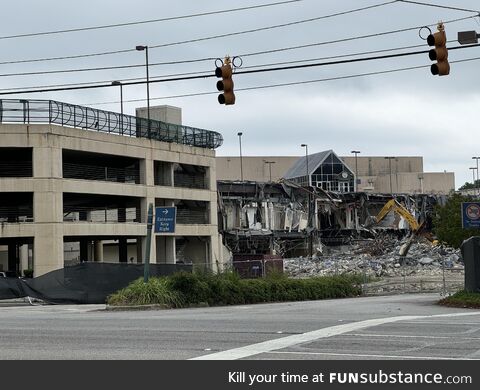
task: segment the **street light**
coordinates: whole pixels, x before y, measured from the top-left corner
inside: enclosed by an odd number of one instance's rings
[[[237,134],[239,138],[239,142],[240,156],[240,162],[241,178],[242,183],[243,181],[243,164],[242,151],[242,147],[241,138],[243,134],[242,132],[238,132]]]
[[[422,194],[424,193],[424,189],[423,184],[424,176],[421,174],[419,174],[418,177],[420,184],[420,193]]]
[[[307,186],[310,186],[310,177],[309,172],[308,155],[308,145],[306,144],[301,144],[301,147],[305,147],[306,153],[306,166],[307,182]]]
[[[121,112],[121,117],[120,122],[121,130],[121,134],[123,134],[123,113],[124,115],[123,106],[123,84],[119,81],[112,81],[111,85],[114,86],[119,86],[120,88],[120,94]]]
[[[272,167],[271,169],[272,164],[275,164],[275,161],[264,161],[264,163],[269,165],[269,181],[272,182]]]
[[[392,181],[392,173],[391,164],[391,160],[395,159],[395,157],[383,157],[389,161],[389,167],[390,183],[390,191],[392,196],[393,196]]]
[[[307,187],[309,187],[311,182],[310,179],[309,169],[308,158],[308,145],[306,144],[301,144],[301,147],[304,147],[306,152],[306,163],[307,183]],[[308,191],[308,196],[307,223],[307,227],[310,227],[311,221],[311,198],[310,191]],[[313,242],[312,235],[313,231],[311,230],[309,234],[309,254],[311,258],[313,254]]]
[[[473,185],[474,183],[474,188],[478,190],[476,191],[480,193],[478,186],[479,182],[479,165],[478,161],[480,158],[480,157],[473,157],[471,158],[476,160],[477,177],[477,181],[474,180]]]
[[[473,167],[468,168],[471,170],[472,170],[472,174],[473,178],[472,178],[474,186],[475,184],[475,170],[479,168]],[[474,188],[474,195],[475,193],[475,186]]]
[[[146,65],[147,97],[147,120],[148,122],[147,127],[148,131],[147,129],[148,138],[151,138],[151,134],[150,113],[150,104],[149,83],[149,71],[148,50],[148,46],[137,45],[136,48],[137,51],[145,51],[146,57]]]
[[[360,151],[354,151],[356,150],[350,152],[355,155],[355,180],[354,191],[357,192],[358,188],[359,179],[358,178],[358,168],[357,159],[357,155],[361,153]]]

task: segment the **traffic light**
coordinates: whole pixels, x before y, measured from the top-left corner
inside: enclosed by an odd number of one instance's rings
[[[450,71],[450,66],[448,60],[448,51],[446,47],[446,35],[443,23],[439,23],[437,27],[438,32],[431,34],[427,38],[427,42],[429,46],[435,46],[435,49],[431,49],[429,52],[429,58],[433,61],[437,61],[437,63],[431,65],[431,72],[433,75],[437,75],[441,76],[448,75]]]
[[[216,68],[215,75],[223,79],[217,82],[217,90],[224,92],[218,96],[218,100],[220,104],[231,105],[235,104],[235,95],[233,91],[234,85],[232,78],[232,66],[229,57],[226,57],[224,61],[222,66]]]

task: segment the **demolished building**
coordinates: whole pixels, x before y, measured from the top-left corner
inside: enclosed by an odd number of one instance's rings
[[[254,254],[277,255],[284,257],[293,257],[302,255],[311,256],[322,252],[323,246],[345,244],[357,239],[374,237],[379,231],[389,231],[402,235],[408,234],[412,229],[407,219],[392,209],[380,220],[376,219],[382,209],[389,200],[393,199],[410,213],[417,222],[427,230],[431,229],[431,218],[434,206],[445,201],[445,197],[425,194],[399,194],[391,195],[364,193],[366,192],[348,193],[330,192],[318,187],[304,187],[285,179],[277,183],[226,181],[217,181],[219,208],[219,228],[225,246],[234,254]]]

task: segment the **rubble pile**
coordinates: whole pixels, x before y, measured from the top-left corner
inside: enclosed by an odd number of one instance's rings
[[[323,253],[309,258],[284,259],[284,269],[291,277],[302,277],[321,276],[348,273],[366,274],[371,277],[401,277],[410,276],[433,277],[441,277],[446,273],[463,274],[464,267],[461,257],[460,250],[440,245],[434,245],[429,241],[421,237],[416,238],[412,244],[406,256],[403,257],[399,255],[400,248],[406,243],[407,239],[400,240],[394,237],[383,236],[375,239],[362,241],[348,246],[324,248]]]

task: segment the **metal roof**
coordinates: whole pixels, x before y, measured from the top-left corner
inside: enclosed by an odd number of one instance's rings
[[[299,177],[307,176],[307,165],[306,167],[307,155],[298,159],[292,167],[287,171],[283,177],[287,179],[291,179]],[[332,153],[334,153],[333,150],[328,150],[317,153],[308,155],[308,168],[309,170],[308,175],[311,175],[326,158]]]

